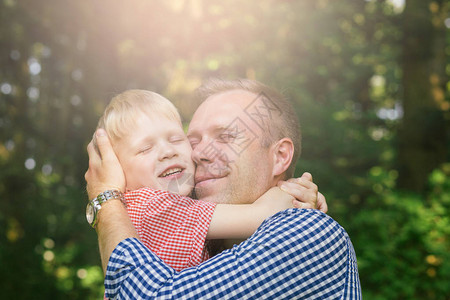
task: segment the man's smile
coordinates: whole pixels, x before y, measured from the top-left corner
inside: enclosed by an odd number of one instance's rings
[[[225,177],[227,175],[216,176],[212,174],[198,175],[196,173],[195,179],[195,183],[196,187],[198,186],[202,186],[207,184],[212,183],[216,181]]]

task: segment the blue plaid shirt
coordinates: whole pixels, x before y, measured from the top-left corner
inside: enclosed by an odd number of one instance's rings
[[[166,264],[136,239],[125,239],[115,249],[110,258],[105,279],[106,297],[117,299],[276,299],[362,299],[355,253],[351,242],[345,230],[329,216],[317,210],[290,209],[279,213],[265,220],[258,230],[247,240],[197,266],[177,272]]]

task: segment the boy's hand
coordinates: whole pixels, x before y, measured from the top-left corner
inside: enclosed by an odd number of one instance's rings
[[[93,199],[99,194],[107,190],[115,189],[124,192],[125,188],[125,177],[119,161],[111,145],[108,137],[106,133],[103,129],[98,129],[95,134],[96,134],[97,143],[100,154],[96,151],[92,141],[91,141],[87,147],[89,158],[89,167],[85,175],[85,179],[88,183],[86,188],[88,193],[89,199]]]
[[[280,181],[278,185],[281,189],[296,198],[296,201],[293,203],[295,207],[302,208],[316,208],[325,213],[328,211],[328,208],[325,197],[319,192],[317,185],[313,183],[311,173],[306,172],[299,178],[292,178],[286,181]]]

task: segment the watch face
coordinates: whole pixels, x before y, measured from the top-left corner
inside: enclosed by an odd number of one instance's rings
[[[88,204],[86,208],[86,218],[88,223],[91,224],[93,223],[94,219],[94,209],[93,205],[89,204]]]

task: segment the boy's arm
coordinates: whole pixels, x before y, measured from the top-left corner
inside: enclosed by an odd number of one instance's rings
[[[252,204],[239,204],[235,205],[223,204],[217,204],[208,230],[207,239],[245,239],[252,235],[265,219],[280,211],[293,207],[300,208],[315,208],[317,200],[317,186],[313,184],[305,173],[301,178],[295,178],[287,182],[283,182],[277,187],[271,188]]]

